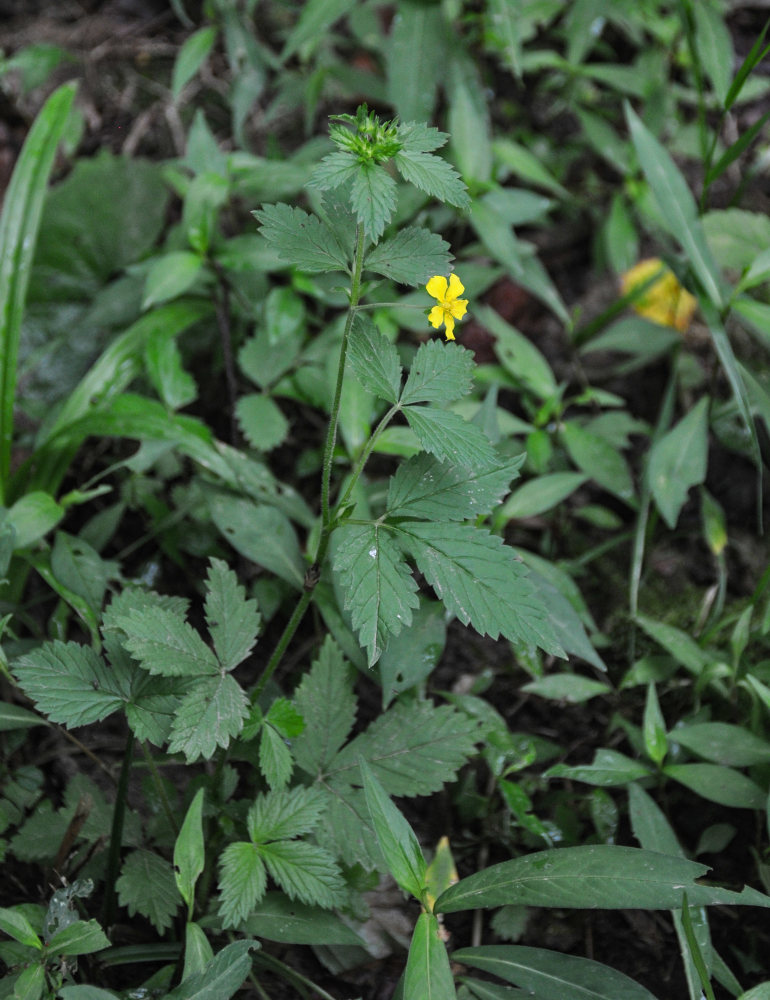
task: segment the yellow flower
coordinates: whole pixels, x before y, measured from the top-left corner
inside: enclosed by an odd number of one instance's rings
[[[689,326],[697,305],[696,299],[682,287],[675,276],[659,258],[649,258],[641,261],[621,276],[621,288],[623,295],[627,295],[652,279],[657,274],[661,275],[656,279],[631,303],[631,308],[640,315],[658,324],[672,327],[683,333]]]
[[[432,307],[428,318],[431,325],[438,330],[443,322],[447,340],[455,340],[454,333],[455,320],[463,317],[467,308],[468,300],[458,298],[464,291],[464,287],[455,273],[450,276],[448,283],[446,278],[442,276],[434,276],[427,282],[426,289],[430,295],[438,300],[438,304]]]

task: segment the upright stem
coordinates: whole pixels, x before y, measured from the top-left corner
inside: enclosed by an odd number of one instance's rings
[[[109,852],[107,861],[103,910],[103,924],[107,929],[114,923],[116,906],[115,886],[120,866],[120,855],[124,825],[129,776],[132,764],[135,739],[133,732],[129,731],[118,783],[116,799],[114,807]]]

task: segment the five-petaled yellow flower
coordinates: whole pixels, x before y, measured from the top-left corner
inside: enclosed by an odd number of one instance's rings
[[[450,275],[449,282],[444,276],[434,276],[427,282],[426,289],[430,295],[438,300],[438,304],[432,307],[428,318],[431,325],[437,330],[443,322],[447,340],[455,340],[454,333],[455,320],[460,319],[464,316],[468,305],[468,300],[458,298],[464,291],[464,286],[455,273]]]

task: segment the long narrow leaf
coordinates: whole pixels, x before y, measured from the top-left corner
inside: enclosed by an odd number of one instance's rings
[[[9,472],[13,431],[13,416],[17,377],[17,360],[22,318],[31,268],[46,190],[57,147],[62,136],[75,93],[75,84],[64,84],[50,97],[40,112],[27,137],[6,193],[0,223],[0,389],[0,504],[4,503]]]

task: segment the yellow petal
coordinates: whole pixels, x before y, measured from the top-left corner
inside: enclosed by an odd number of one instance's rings
[[[429,323],[436,329],[438,329],[444,321],[445,315],[445,310],[440,305],[436,305],[431,310],[428,317]]]
[[[454,273],[451,273],[449,280],[448,293],[446,296],[447,299],[455,299],[463,293],[465,289],[458,276]]]
[[[444,319],[445,325],[445,331],[447,340],[454,340],[454,329],[455,323],[454,319],[450,313],[446,312]]]
[[[460,319],[465,315],[467,308],[468,300],[457,299],[449,303],[449,310],[455,319]]]
[[[433,276],[427,283],[425,287],[430,295],[439,300],[443,300],[445,297],[447,289],[447,280],[442,276]]]

